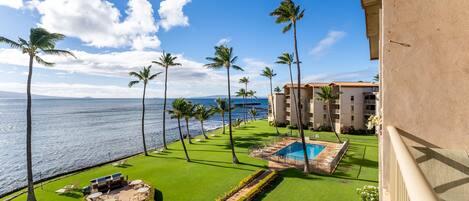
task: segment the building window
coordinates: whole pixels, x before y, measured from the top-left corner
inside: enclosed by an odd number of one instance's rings
[[[354,105],[351,105],[351,111],[354,112]]]
[[[354,116],[352,114],[351,119],[351,121],[354,121]]]
[[[354,96],[351,96],[350,100],[353,101],[354,101]]]
[[[324,120],[328,119],[327,118],[327,115],[325,113],[323,116]]]
[[[327,106],[325,105],[323,105],[323,110],[326,111],[327,110]]]

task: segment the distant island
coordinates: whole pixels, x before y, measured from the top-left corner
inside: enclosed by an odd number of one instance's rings
[[[0,91],[0,99],[26,99],[26,93],[10,92],[4,91]],[[32,94],[32,98],[35,99],[57,99],[68,98],[70,97],[65,97],[49,96]]]

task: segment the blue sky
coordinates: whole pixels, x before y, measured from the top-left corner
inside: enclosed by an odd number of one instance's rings
[[[171,69],[169,76],[169,97],[187,97],[226,94],[225,72],[206,69],[202,65],[206,63],[205,58],[213,55],[213,47],[218,43],[224,43],[234,47],[235,53],[239,58],[238,64],[245,68],[245,72],[235,72],[232,79],[233,92],[242,87],[236,80],[243,76],[247,76],[251,78],[250,88],[256,91],[258,96],[265,96],[268,92],[268,81],[258,75],[264,66],[273,67],[278,74],[274,81],[276,86],[280,86],[288,82],[288,71],[286,66],[275,65],[274,60],[283,52],[293,52],[292,33],[281,33],[282,25],[275,24],[269,13],[278,6],[280,0],[149,0],[85,0],[77,1],[55,0],[0,0],[0,35],[15,40],[19,37],[26,38],[31,27],[39,26],[54,32],[60,32],[68,36],[65,40],[58,43],[57,48],[67,49],[75,53],[79,59],[45,56],[48,60],[57,63],[54,68],[46,68],[38,65],[34,72],[33,83],[33,93],[45,95],[80,97],[88,96],[97,97],[140,97],[141,87],[130,89],[126,86],[131,79],[127,76],[127,72],[136,70],[156,59],[162,50],[178,55],[183,66]],[[304,19],[298,23],[298,35],[300,56],[304,81],[369,81],[377,71],[377,63],[369,60],[368,44],[365,33],[365,18],[359,0],[352,1],[336,0],[321,1],[317,0],[295,0],[306,10]],[[0,91],[25,92],[27,61],[22,53],[0,44]],[[162,97],[163,75],[150,84],[149,97]],[[155,72],[163,69],[154,66]]]

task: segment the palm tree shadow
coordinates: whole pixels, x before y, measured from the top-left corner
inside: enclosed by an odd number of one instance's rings
[[[159,190],[155,188],[154,191],[155,189],[154,196],[154,201],[163,201],[163,193]]]

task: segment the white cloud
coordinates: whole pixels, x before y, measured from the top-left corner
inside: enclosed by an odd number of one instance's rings
[[[316,58],[318,58],[324,55],[325,51],[342,39],[344,36],[345,38],[346,33],[342,31],[329,31],[329,32],[325,38],[324,38],[316,44],[316,46],[309,52]]]
[[[46,0],[42,1],[34,0],[28,3],[29,7],[37,9],[41,16],[39,26],[43,27],[53,32],[59,32],[65,35],[78,38],[90,46],[99,47],[131,47],[134,49],[141,50],[145,48],[159,48],[160,42],[156,34],[158,27],[154,19],[152,5],[146,0],[129,0],[126,11],[127,17],[121,21],[121,13],[111,2],[104,0],[82,0],[78,1],[58,0]]]
[[[21,0],[0,0],[0,6],[5,6],[10,7],[15,9],[19,9],[23,7],[23,1]]]
[[[226,45],[231,42],[231,39],[229,38],[223,38],[219,40],[216,44],[218,46],[222,45]]]
[[[304,82],[321,82],[342,81],[371,81],[373,77],[377,73],[377,69],[374,67],[371,67],[361,70],[345,72],[333,73],[326,73],[314,74],[307,76],[303,77]]]
[[[51,68],[42,66],[35,63],[35,67],[60,71],[57,76],[77,76],[77,74],[84,74],[120,78],[124,78],[121,84],[126,85],[130,78],[127,72],[140,70],[144,66],[150,65],[151,61],[159,57],[162,52],[152,51],[129,51],[101,53],[90,53],[82,51],[70,50],[76,55],[78,60],[70,57],[42,56],[46,60],[57,64]],[[182,55],[175,55],[179,57],[177,61],[183,66],[172,68],[169,72],[169,85],[168,96],[173,97],[202,96],[224,94],[226,93],[226,76],[224,70],[216,71],[205,68],[202,63],[187,59]],[[27,56],[14,49],[0,49],[0,64],[19,66],[26,67],[27,63]],[[150,86],[158,93],[152,94],[161,98],[163,85],[163,77],[161,76],[154,81],[154,84]],[[154,66],[154,72],[163,71],[160,67]],[[109,93],[106,97],[112,97],[113,94]],[[49,95],[51,94],[37,93],[41,95]],[[73,73],[70,75],[64,75],[64,73]],[[70,85],[60,85],[65,87]],[[50,93],[55,93],[53,89]],[[233,79],[234,83],[238,81]],[[92,94],[86,96],[93,96]]]
[[[161,20],[158,24],[166,30],[166,31],[172,28],[172,27],[181,26],[186,27],[184,26],[189,26],[189,21],[188,17],[184,15],[183,8],[187,3],[191,2],[191,0],[164,0],[160,2],[160,7],[158,11],[158,12],[160,16]]]

